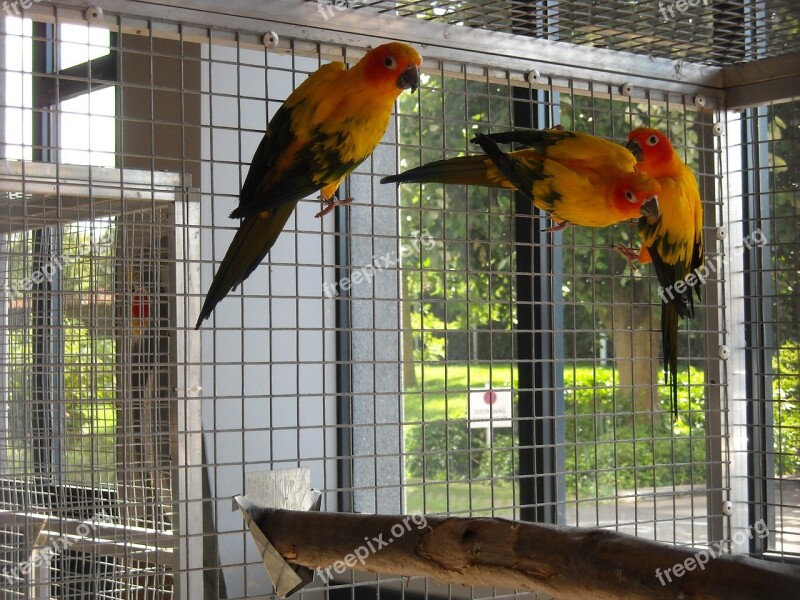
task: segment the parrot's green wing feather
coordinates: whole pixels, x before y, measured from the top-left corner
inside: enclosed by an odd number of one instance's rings
[[[281,130],[273,136],[269,129],[257,152],[240,195],[240,205],[231,214],[231,218],[241,218],[289,203],[294,203],[343,178],[368,157],[360,156],[348,161],[343,160],[337,145],[331,143],[332,136],[317,129],[312,135],[310,141],[302,145],[291,146],[295,138]],[[284,147],[295,150],[294,159],[290,167],[282,172],[279,178],[266,178],[267,171],[278,166],[269,164],[276,147]],[[345,139],[338,142],[344,144]]]
[[[486,134],[493,141],[499,143],[515,143],[527,146],[544,157],[560,161],[566,164],[579,164],[584,168],[592,168],[602,172],[609,169],[633,172],[636,162],[634,155],[623,146],[594,135],[560,129],[548,129],[546,130],[518,130]]]
[[[491,137],[478,133],[472,141],[478,143],[500,172],[513,184],[516,189],[530,200],[534,202],[533,185],[543,177],[543,166],[541,161],[535,161],[523,168],[511,155],[502,151]]]
[[[570,131],[553,129],[554,130],[518,130],[486,134],[486,136],[495,142],[504,144],[515,143],[527,146],[541,154],[545,154],[548,148],[554,144],[561,143],[567,139],[573,139],[578,135]]]
[[[347,165],[337,164],[335,148],[330,132],[323,132],[319,125],[309,129],[308,116],[316,114],[320,96],[330,95],[329,91],[339,85],[345,72],[342,63],[330,63],[323,66],[297,88],[290,98],[278,110],[270,121],[265,134],[255,153],[239,197],[239,205],[231,214],[231,218],[241,218],[287,204],[293,204],[330,183],[337,181],[354,167],[351,161]],[[312,89],[321,92],[317,94],[311,93]]]

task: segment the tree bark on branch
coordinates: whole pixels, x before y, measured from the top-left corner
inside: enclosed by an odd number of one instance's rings
[[[800,589],[800,569],[741,556],[724,555],[718,558],[710,550],[680,548],[602,529],[549,526],[494,518],[456,518],[328,513],[280,510],[263,510],[251,515],[270,542],[287,562],[318,570],[326,580],[348,568],[370,572],[406,576],[426,576],[448,583],[516,588],[547,593],[561,600],[606,599],[644,600],[677,599],[737,600],[794,597]]]

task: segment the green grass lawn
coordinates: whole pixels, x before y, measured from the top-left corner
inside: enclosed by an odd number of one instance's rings
[[[463,364],[459,365],[420,365],[416,366],[417,385],[405,390],[404,401],[404,418],[406,423],[419,422],[427,422],[445,419],[465,419],[468,415],[468,393],[470,389],[484,389],[489,381],[494,389],[511,389],[515,388],[516,374],[511,364]]]
[[[705,439],[703,373],[695,368],[679,373],[679,419],[674,423],[669,416],[670,399],[667,387],[660,390],[665,419],[655,423],[655,431],[635,430],[630,398],[613,387],[614,372],[611,367],[567,364],[564,375],[564,407],[565,481],[568,498],[612,497],[620,490],[704,481]],[[515,389],[516,372],[511,364],[427,364],[417,368],[417,385],[408,389],[404,397],[406,472],[408,510],[479,514],[495,507],[500,515],[512,516],[518,452],[509,429],[496,430],[492,449],[486,448],[486,439],[467,424],[469,390],[484,389],[489,381],[494,389]]]
[[[468,415],[468,396],[471,389],[484,389],[489,381],[493,389],[511,389],[515,388],[516,374],[511,364],[471,364],[449,365],[418,365],[416,369],[417,385],[406,389],[404,397],[404,421],[411,424],[406,427],[407,434],[412,427],[419,428],[419,423],[430,423],[436,421],[466,419]],[[492,481],[488,480],[444,482],[434,481],[423,482],[419,477],[406,479],[406,510],[410,512],[482,514],[514,518],[515,490],[516,483],[512,481]]]
[[[520,503],[515,493],[516,482],[506,480],[500,481],[450,482],[422,482],[418,479],[408,479],[406,487],[406,511],[410,513],[444,513],[453,515],[461,513],[479,516],[493,516],[516,519],[514,505]]]

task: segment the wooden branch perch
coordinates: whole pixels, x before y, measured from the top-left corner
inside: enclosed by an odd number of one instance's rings
[[[680,548],[601,529],[547,526],[492,518],[455,518],[345,514],[281,510],[259,510],[250,515],[285,561],[308,567],[327,579],[347,568],[403,576],[428,576],[446,583],[517,588],[548,593],[561,600],[598,598],[607,600],[712,599],[735,600],[794,597],[800,589],[800,569],[739,556],[714,556],[710,550]]]

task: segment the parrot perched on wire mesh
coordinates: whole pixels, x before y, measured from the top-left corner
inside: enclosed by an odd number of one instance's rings
[[[415,91],[419,84],[420,56],[414,48],[398,41],[375,47],[349,70],[340,61],[323,65],[292,92],[268,124],[266,132],[256,151],[239,197],[239,205],[230,215],[243,220],[212,282],[197,322],[196,329],[227,294],[249,276],[270,250],[300,199],[317,192],[328,206],[316,216],[321,216],[348,200],[338,201],[334,195],[342,180],[372,153],[387,129],[396,99],[403,90]]]
[[[530,199],[536,207],[546,212],[557,224],[552,230],[562,229],[570,224],[594,227],[603,227],[640,216],[653,222],[658,219],[659,209],[658,200],[659,184],[649,176],[635,172],[636,158],[622,146],[595,136],[558,129],[517,131],[475,136],[474,142],[479,143],[486,154],[441,160],[383,179],[381,183],[429,183],[462,184],[516,189]],[[496,144],[516,142],[530,147],[514,152],[503,152]]]
[[[697,179],[692,171],[680,158],[667,137],[659,131],[651,128],[639,128],[629,132],[627,148],[638,158],[637,170],[656,179],[661,186],[660,203],[661,218],[654,223],[641,218],[637,229],[643,244],[639,251],[618,245],[617,249],[627,258],[645,264],[652,261],[660,286],[659,294],[662,300],[661,328],[664,369],[671,395],[673,414],[677,417],[677,385],[678,325],[679,317],[690,318],[694,316],[694,293],[700,301],[700,287],[704,278],[697,275],[703,264],[703,211]]]

